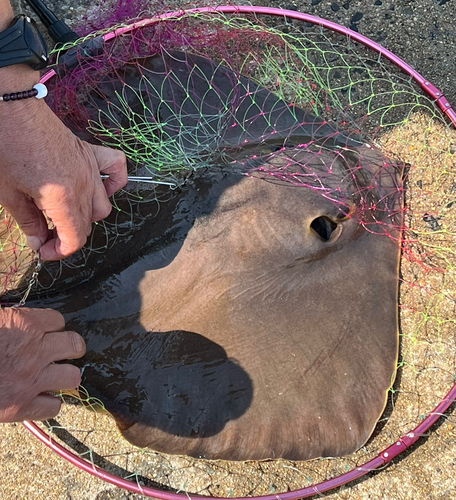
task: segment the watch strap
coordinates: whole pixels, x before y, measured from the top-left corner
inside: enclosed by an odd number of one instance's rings
[[[48,50],[46,42],[43,36],[40,32],[34,20],[24,15],[21,15],[14,18],[13,23],[10,27],[0,33],[0,68],[23,63],[27,64],[37,71],[46,67],[48,63]]]

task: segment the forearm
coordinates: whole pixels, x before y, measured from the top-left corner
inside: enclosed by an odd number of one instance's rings
[[[14,16],[13,10],[12,8],[9,0],[0,0],[0,31],[2,31],[6,29],[10,24]]]

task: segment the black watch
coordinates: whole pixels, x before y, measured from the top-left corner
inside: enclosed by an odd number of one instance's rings
[[[21,15],[15,17],[11,26],[0,33],[0,68],[18,64],[27,64],[35,70],[40,70],[45,68],[48,64],[48,49],[47,44],[43,36],[39,30],[35,21],[27,16]]]

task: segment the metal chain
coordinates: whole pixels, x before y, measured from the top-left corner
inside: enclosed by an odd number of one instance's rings
[[[27,287],[21,299],[18,303],[11,306],[18,308],[24,306],[31,291],[33,287],[37,282],[38,276],[42,266],[40,256],[38,252],[37,252],[35,260],[35,268],[32,274]]]

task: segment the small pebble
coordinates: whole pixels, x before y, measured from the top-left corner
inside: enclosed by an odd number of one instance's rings
[[[340,6],[336,3],[332,3],[331,5],[331,9],[335,12],[339,11],[340,10]]]
[[[433,231],[437,231],[441,228],[441,224],[437,221],[440,217],[437,218],[427,213],[425,213],[423,217],[423,221],[426,222],[431,229]]]
[[[354,24],[361,20],[363,17],[363,13],[359,12],[356,12],[351,18],[350,22],[352,23],[350,24]]]

